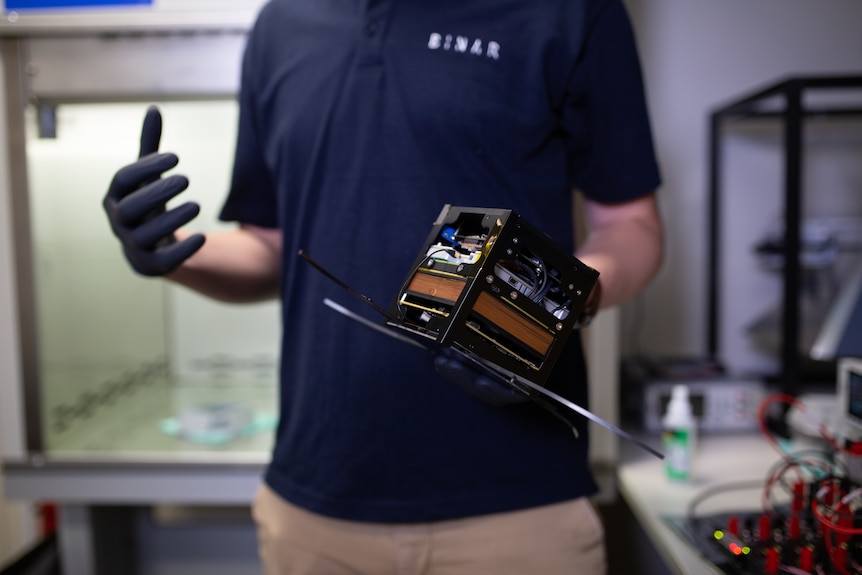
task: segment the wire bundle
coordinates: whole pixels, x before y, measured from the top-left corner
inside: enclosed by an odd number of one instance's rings
[[[696,547],[708,557],[713,556],[706,544],[713,532],[725,528],[729,515],[698,517],[696,511],[703,501],[722,493],[740,490],[761,489],[761,511],[749,514],[745,526],[735,534],[748,552],[745,556],[722,561],[720,567],[734,575],[785,573],[793,575],[862,575],[862,492],[862,487],[849,479],[842,458],[861,456],[853,444],[843,443],[798,398],[785,394],[772,394],[765,397],[758,408],[758,426],[765,439],[776,448],[781,458],[768,472],[765,480],[741,481],[719,485],[703,491],[689,503],[686,521]],[[793,451],[770,430],[768,418],[770,412],[778,404],[798,410],[816,430],[826,447]],[[756,529],[752,517],[757,519]]]

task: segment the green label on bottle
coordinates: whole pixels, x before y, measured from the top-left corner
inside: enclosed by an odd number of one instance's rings
[[[663,444],[665,452],[665,467],[668,477],[672,479],[683,480],[689,478],[691,473],[691,454],[692,450],[691,439],[691,432],[687,429],[671,429],[663,431]]]

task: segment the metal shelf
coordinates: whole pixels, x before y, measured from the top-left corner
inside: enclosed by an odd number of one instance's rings
[[[806,123],[825,118],[862,117],[862,76],[854,75],[791,76],[743,95],[712,111],[709,124],[708,234],[708,271],[707,352],[710,357],[718,359],[721,303],[719,288],[721,280],[720,262],[722,239],[720,231],[722,187],[722,127],[730,121],[743,121],[754,118],[771,118],[781,122],[783,130],[783,162],[785,225],[783,248],[784,268],[782,276],[782,330],[779,379],[785,392],[796,392],[801,382],[801,359],[799,354],[800,326],[800,231],[802,198],[804,129]]]

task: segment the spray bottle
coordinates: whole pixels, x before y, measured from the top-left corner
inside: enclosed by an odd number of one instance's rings
[[[663,426],[663,445],[665,452],[665,467],[668,477],[673,480],[689,480],[692,472],[692,462],[696,437],[696,424],[690,400],[688,386],[681,384],[676,384],[672,389],[672,395],[662,422]]]

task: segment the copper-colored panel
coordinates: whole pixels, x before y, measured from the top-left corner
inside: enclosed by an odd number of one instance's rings
[[[485,292],[481,292],[474,307],[473,311],[503,330],[509,335],[543,356],[547,354],[555,337],[536,324],[499,300]]]
[[[446,302],[454,303],[458,300],[466,284],[464,280],[438,276],[422,272],[418,272],[413,276],[406,290],[416,293],[427,295]]]

